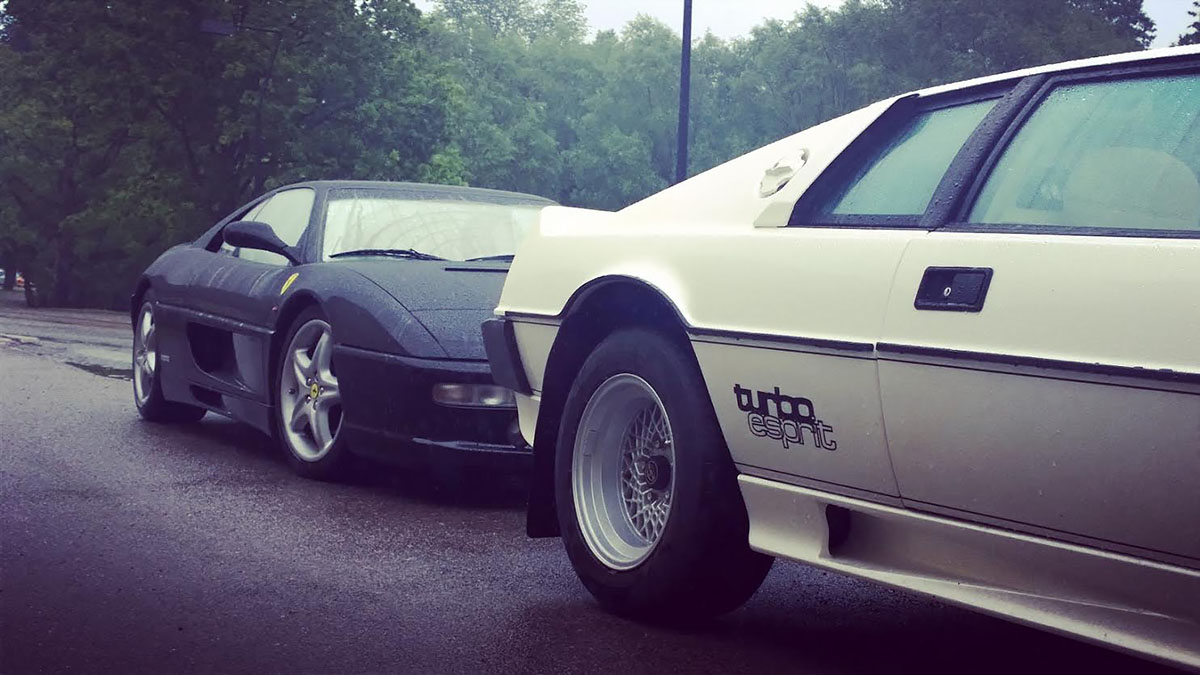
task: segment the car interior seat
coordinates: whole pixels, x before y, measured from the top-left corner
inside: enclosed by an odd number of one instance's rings
[[[1093,150],[1085,154],[1069,176],[1063,188],[1063,226],[1094,227],[1131,229],[1200,230],[1200,181],[1189,166],[1171,154],[1147,148],[1114,146]]]

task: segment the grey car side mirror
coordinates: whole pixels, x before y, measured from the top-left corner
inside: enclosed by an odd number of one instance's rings
[[[294,265],[300,262],[295,250],[282,241],[270,226],[264,223],[256,221],[236,221],[225,226],[223,233],[224,241],[233,247],[262,250],[284,256]]]

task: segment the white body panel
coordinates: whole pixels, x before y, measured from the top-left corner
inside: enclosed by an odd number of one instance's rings
[[[1006,366],[970,358],[945,360],[885,354],[879,370],[889,444],[903,498],[1200,560],[1200,386],[1148,381],[1029,366]],[[1200,370],[1200,240],[1177,240],[936,232],[910,246],[898,273],[882,342],[979,353],[1188,373]],[[995,270],[983,312],[917,312],[912,302],[924,269],[935,265],[986,266]]]
[[[879,400],[875,394],[877,374],[875,360],[710,343],[700,340],[692,342],[731,454],[742,471],[766,469],[884,495],[899,495],[888,455]],[[777,386],[783,393],[810,399],[817,422],[812,426],[785,424],[775,428],[766,416],[741,410],[735,403],[735,385],[749,392],[771,392]]]
[[[737,293],[711,282],[701,288],[710,272],[719,267],[734,269],[740,264],[764,266],[758,254],[774,255],[771,263],[793,267],[831,253],[827,248],[845,236],[861,240],[866,247],[877,247],[869,233],[842,232],[821,237],[816,234],[808,245],[816,247],[797,256],[795,231],[757,232],[753,225],[770,209],[772,226],[786,225],[793,203],[824,167],[895,100],[871,106],[795,135],[713,169],[615,214],[553,206],[542,211],[538,231],[523,243],[506,281],[497,312],[559,315],[573,294],[587,282],[607,276],[626,276],[645,281],[672,297],[684,318],[699,325],[743,324],[725,315]],[[764,200],[757,192],[762,176],[785,154],[809,147],[809,160],[780,192]],[[761,302],[744,302],[748,321],[768,332],[777,321],[802,320],[799,312],[772,317]],[[714,188],[727,183],[733,175],[746,187],[740,199],[713,199],[729,193]],[[772,249],[764,234],[774,234],[786,250]],[[844,305],[832,309],[835,316],[852,314]],[[528,259],[539,261],[532,267],[521,264]],[[765,287],[758,294],[773,292]]]
[[[934,596],[1003,616],[1195,668],[1200,666],[1200,604],[1200,572],[937,517],[743,475],[739,480],[751,521],[750,542],[753,549]],[[828,511],[831,506],[844,510],[847,534],[832,536]]]

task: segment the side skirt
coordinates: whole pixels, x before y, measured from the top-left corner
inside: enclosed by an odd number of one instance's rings
[[[738,480],[750,518],[750,545],[755,550],[933,596],[985,612],[1175,664],[1200,668],[1200,607],[1193,601],[1200,596],[1200,572],[1170,565],[892,507],[741,474]]]

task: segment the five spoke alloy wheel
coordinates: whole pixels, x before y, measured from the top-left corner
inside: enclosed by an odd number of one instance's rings
[[[164,397],[163,390],[164,365],[167,361],[162,355],[160,332],[154,291],[148,289],[143,296],[141,305],[133,325],[132,358],[132,376],[134,399],[138,412],[145,420],[158,423],[188,423],[198,421],[206,414],[205,408],[176,401],[169,401]]]
[[[329,455],[335,444],[342,419],[342,405],[338,382],[332,363],[333,341],[330,325],[321,318],[309,318],[295,330],[285,351],[279,374],[279,413],[281,417],[280,430],[287,446],[295,457],[306,462],[317,462]]]
[[[674,481],[675,451],[670,424],[658,395],[643,378],[625,373],[610,377],[595,391],[584,410],[575,443],[572,470],[573,493],[577,518],[585,541],[595,557],[612,570],[626,570],[638,565],[648,557],[660,540],[670,514]]]
[[[154,309],[151,303],[147,302],[141,308],[134,331],[133,354],[133,385],[137,405],[141,408],[149,402],[153,392],[158,364],[158,353]]]

